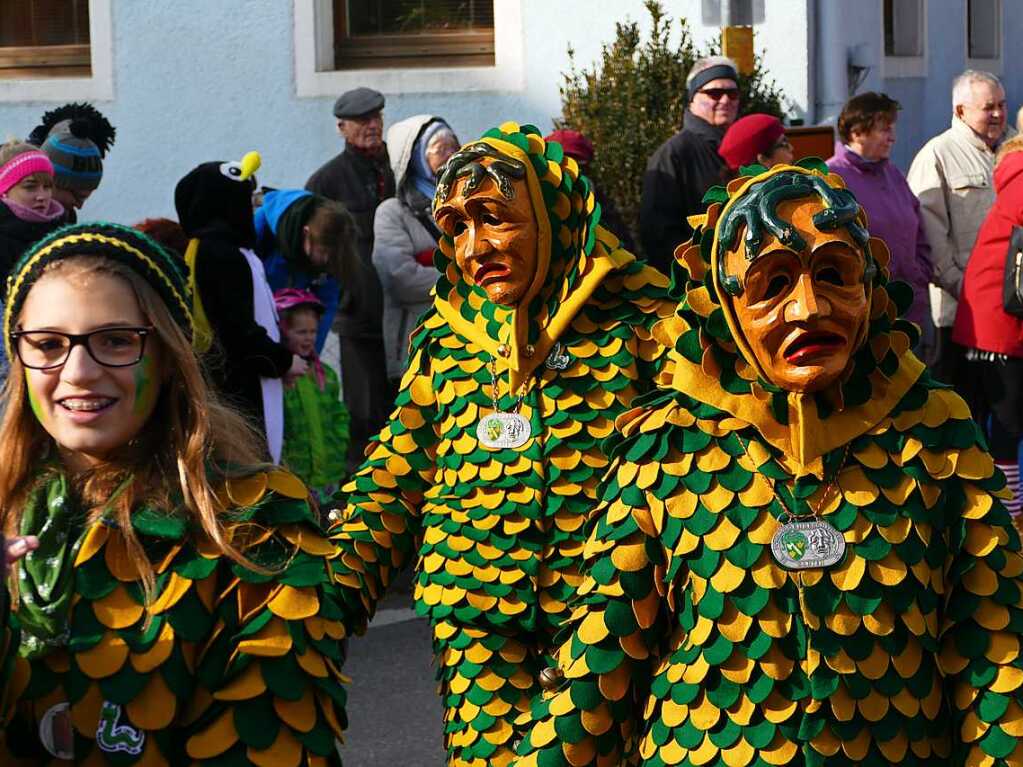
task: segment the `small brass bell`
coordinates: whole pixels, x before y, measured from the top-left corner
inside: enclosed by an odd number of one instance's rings
[[[532,358],[535,352],[535,347],[531,344],[525,346],[524,353],[527,358]]]
[[[503,343],[498,346],[497,350],[498,354],[502,357],[508,357],[510,353],[510,347],[506,344]]]
[[[550,692],[558,689],[564,681],[565,675],[561,669],[556,667],[546,667],[539,673],[539,684],[544,691]]]

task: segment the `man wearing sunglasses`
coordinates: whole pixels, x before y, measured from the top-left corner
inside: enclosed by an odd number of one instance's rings
[[[687,221],[688,216],[703,212],[702,197],[710,187],[723,181],[724,162],[716,151],[726,130],[736,119],[739,107],[738,73],[735,63],[726,57],[712,56],[697,60],[687,77],[688,106],[684,116],[682,129],[659,147],[649,159],[644,177],[640,216],[640,230],[645,257],[648,262],[665,273],[669,273],[675,247],[691,237],[692,231]]]

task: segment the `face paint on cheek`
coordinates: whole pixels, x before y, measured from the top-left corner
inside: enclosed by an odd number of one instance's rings
[[[151,411],[159,392],[159,387],[155,367],[155,362],[150,355],[145,355],[133,370],[134,375],[135,395],[133,409],[134,415],[144,415]]]
[[[41,425],[45,426],[47,421],[44,410],[35,393],[31,380],[32,371],[26,369],[25,372],[27,394],[31,410]]]

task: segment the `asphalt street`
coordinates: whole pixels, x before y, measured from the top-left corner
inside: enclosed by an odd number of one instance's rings
[[[441,706],[435,687],[429,626],[426,620],[414,617],[407,585],[403,583],[383,601],[365,636],[353,638],[349,644],[349,657],[344,670],[351,679],[347,709],[349,724],[341,754],[346,767],[442,767],[444,763]]]

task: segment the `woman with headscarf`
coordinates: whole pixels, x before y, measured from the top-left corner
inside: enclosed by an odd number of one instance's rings
[[[409,337],[419,317],[431,306],[430,292],[440,275],[434,264],[434,251],[441,234],[433,220],[431,209],[439,170],[460,145],[453,131],[443,119],[430,115],[417,115],[394,124],[387,133],[387,144],[390,150],[397,191],[396,196],[381,203],[375,214],[373,261],[383,287],[384,301],[383,329],[388,377],[397,385],[407,363]]]

